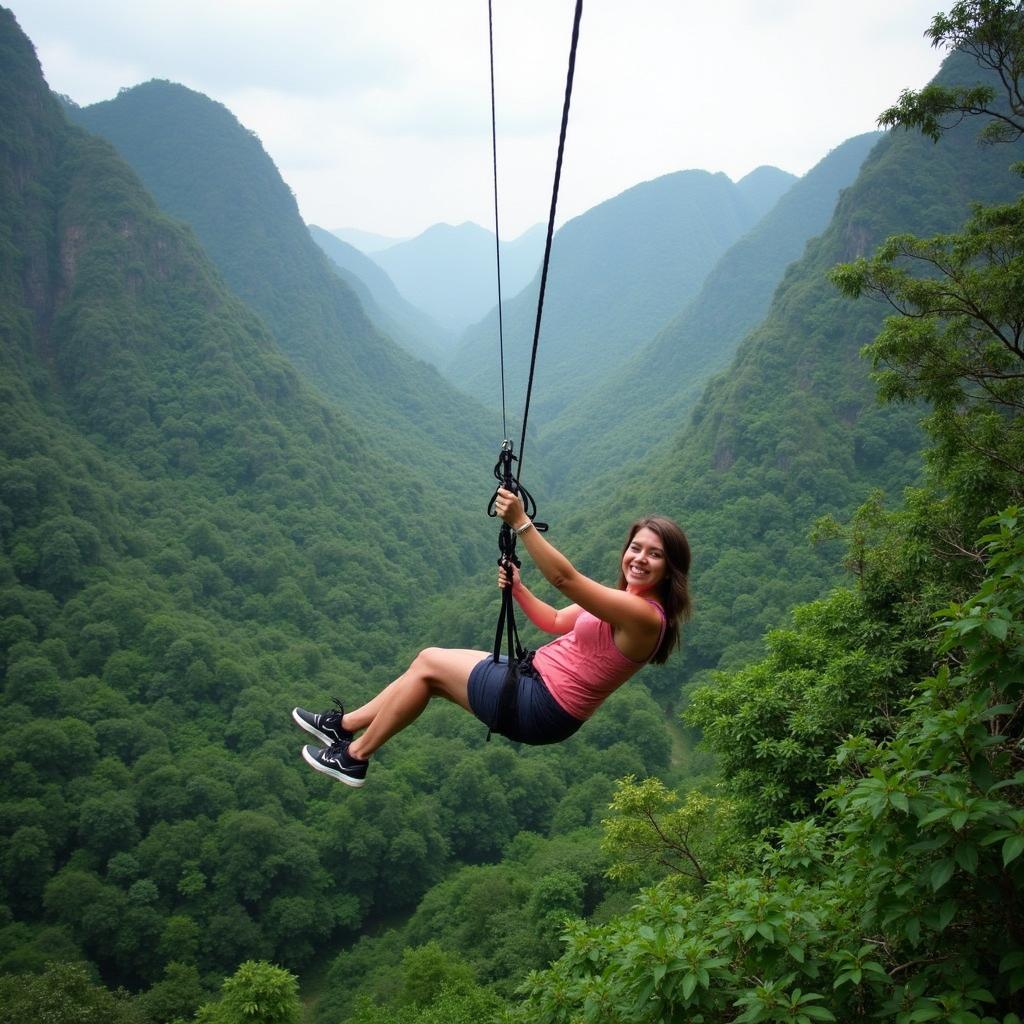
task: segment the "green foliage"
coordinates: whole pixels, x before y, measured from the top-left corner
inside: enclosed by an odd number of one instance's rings
[[[736,812],[731,802],[699,791],[689,791],[679,805],[678,797],[655,777],[638,782],[632,775],[619,782],[611,806],[614,815],[604,821],[603,851],[610,857],[609,877],[621,881],[648,881],[667,874],[701,886],[742,859],[742,834],[735,822]]]
[[[883,628],[862,595],[839,590],[828,599],[798,608],[794,614],[794,628],[773,631],[766,636],[767,658],[738,671],[714,674],[714,684],[697,690],[686,713],[687,722],[700,728],[724,778],[722,788],[735,802],[740,820],[753,831],[814,812],[819,790],[834,770],[830,762],[834,749],[850,732],[878,737],[889,734],[901,689],[906,688],[906,640],[901,628]]]
[[[962,0],[954,4],[948,14],[938,13],[927,31],[933,46],[970,54],[981,67],[998,74],[1000,89],[988,84],[950,86],[933,83],[918,91],[904,90],[898,103],[879,116],[879,125],[919,130],[934,141],[967,116],[982,115],[988,119],[981,132],[981,140],[991,143],[1014,141],[1024,133],[1024,98],[1021,87],[1024,74],[1024,21],[1019,3],[1008,0]]]
[[[898,315],[889,317],[877,339],[864,350],[874,364],[882,398],[889,401],[926,402],[931,410],[925,427],[938,443],[932,453],[947,484],[968,496],[974,491],[976,505],[983,508],[993,493],[1015,496],[1024,465],[1020,410],[1024,407],[1024,356],[1020,350],[1024,327],[1024,198],[1013,203],[976,209],[959,233],[924,239],[907,236],[891,237],[873,256],[839,268],[831,275],[843,292],[855,298],[865,294],[879,295],[897,309]]]
[[[936,654],[949,658],[908,702],[892,739],[876,743],[861,735],[843,743],[835,759],[841,778],[828,794],[828,825],[809,817],[781,825],[761,850],[759,870],[721,875],[695,894],[681,896],[666,882],[645,892],[634,912],[603,927],[575,925],[568,930],[566,955],[548,971],[531,977],[519,1019],[535,1021],[606,1020],[860,1020],[994,1022],[1015,1019],[1024,982],[1024,856],[1024,764],[1020,752],[1020,721],[1024,700],[1024,518],[1013,508],[990,523],[997,529],[983,538],[988,573],[982,586],[967,602],[946,608]]]
[[[299,1000],[297,978],[284,969],[265,962],[248,961],[240,965],[234,975],[224,981],[219,1001],[206,1004],[199,1009],[196,1019],[199,1024],[299,1024],[302,1018],[301,1004]]]
[[[51,1024],[148,1024],[149,1019],[138,1004],[125,992],[112,993],[94,982],[82,965],[71,963],[51,963],[41,974],[0,976],[0,1023],[5,1024],[25,1024],[30,1021]]]
[[[428,1004],[405,1006],[400,1008],[382,1007],[364,998],[357,1000],[354,1014],[348,1018],[350,1024],[490,1024],[502,1019],[503,1003],[496,995],[481,987],[475,987],[469,990],[443,988]]]

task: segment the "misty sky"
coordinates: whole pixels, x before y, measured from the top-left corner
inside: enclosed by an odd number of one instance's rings
[[[226,104],[261,140],[296,195],[305,220],[330,229],[352,227],[397,237],[414,236],[432,223],[473,221],[493,228],[486,0],[140,0],[14,0],[9,5],[35,45],[50,87],[84,105],[114,96],[120,88],[158,77],[180,82]],[[905,89],[921,87],[937,70],[941,56],[922,35],[942,0],[733,0],[694,5],[679,0],[585,0],[558,223],[644,180],[688,167],[724,172],[735,180],[764,163],[801,175],[844,139],[874,128],[877,115]],[[510,238],[547,219],[574,0],[494,0],[501,234]]]

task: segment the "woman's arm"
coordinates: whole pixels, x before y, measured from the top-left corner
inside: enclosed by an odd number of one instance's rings
[[[658,610],[640,596],[602,585],[579,572],[572,563],[533,527],[519,534],[519,539],[540,571],[551,584],[578,606],[612,625],[614,629],[625,633],[626,645],[620,644],[621,649],[647,646],[647,641],[660,635],[662,619]],[[521,527],[527,520],[521,499],[504,488],[499,488],[497,506],[498,515],[513,528]]]
[[[522,583],[518,569],[512,566],[512,595],[533,624],[543,631],[556,635],[561,635],[570,631],[573,627],[582,609],[577,605],[571,605],[563,609],[558,609],[537,597]],[[505,570],[499,567],[498,587],[504,588],[509,585]]]

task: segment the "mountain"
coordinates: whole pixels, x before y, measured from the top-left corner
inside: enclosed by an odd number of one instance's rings
[[[334,236],[358,249],[364,253],[372,253],[406,241],[406,238],[387,236],[352,228],[337,228],[330,231]]]
[[[478,508],[470,523],[428,476],[399,465],[366,426],[310,385],[282,355],[268,327],[231,291],[188,227],[166,216],[110,144],[67,122],[44,81],[35,53],[8,10],[0,9],[0,669],[0,860],[0,973],[41,971],[48,960],[87,961],[111,984],[143,988],[159,981],[172,959],[193,975],[232,971],[241,960],[264,956],[299,965],[313,954],[308,932],[358,924],[360,898],[347,880],[341,890],[322,857],[332,845],[322,803],[301,761],[287,709],[302,695],[318,701],[341,679],[354,701],[367,696],[416,635],[408,631],[427,593],[459,583],[494,535]],[[422,888],[440,873],[447,843],[425,819],[422,793],[401,804],[400,815],[436,866],[415,862]],[[388,859],[379,850],[349,857],[349,871]]]
[[[727,175],[689,169],[637,185],[566,223],[554,236],[537,367],[537,384],[531,409],[531,423],[539,427],[650,340],[695,295],[709,271],[728,247],[754,224],[759,215]],[[448,368],[452,380],[471,393],[496,402],[499,396],[497,312],[493,309],[486,319],[466,332]],[[504,342],[507,394],[517,396],[510,411],[514,412],[525,387],[537,307],[539,273],[530,286],[504,303]]]
[[[411,353],[436,365],[440,363],[453,343],[453,336],[441,328],[424,313],[413,306],[402,297],[386,273],[363,252],[339,238],[334,234],[314,225],[308,225],[313,239],[333,263],[337,271],[356,293],[369,317],[382,332],[401,344]]]
[[[166,212],[189,223],[233,290],[265,320],[285,355],[326,394],[335,398],[403,464],[428,468],[445,488],[471,502],[470,483],[464,465],[489,465],[495,456],[483,440],[498,434],[492,420],[477,403],[459,393],[434,370],[407,353],[372,324],[351,287],[340,278],[301,220],[293,195],[254,134],[246,130],[224,106],[182,86],[159,80],[122,91],[115,99],[71,112],[80,125],[111,140]]]
[[[497,292],[495,241],[493,232],[466,221],[462,225],[435,224],[415,238],[372,253],[371,258],[385,270],[403,296],[448,330],[460,331],[483,316],[495,305]],[[539,267],[543,253],[545,231],[539,224],[513,240],[503,242],[501,248],[502,294],[514,294],[527,284]]]
[[[829,226],[786,271],[763,321],[745,337],[730,365],[707,385],[686,426],[668,420],[664,426],[666,442],[649,455],[623,452],[619,466],[577,489],[549,517],[558,527],[553,537],[587,537],[578,554],[583,564],[593,564],[614,544],[628,517],[652,509],[674,516],[687,529],[694,552],[695,617],[685,639],[686,670],[741,664],[760,651],[760,636],[783,621],[790,606],[820,597],[837,577],[838,550],[832,545],[812,546],[806,536],[817,517],[830,513],[844,518],[878,486],[894,497],[917,478],[920,409],[880,405],[860,348],[874,339],[889,308],[880,302],[846,300],[825,276],[834,265],[869,253],[888,236],[908,231],[925,237],[959,228],[974,203],[1005,202],[1018,196],[1021,182],[1008,165],[1024,156],[1024,141],[997,147],[978,145],[975,125],[963,124],[944,135],[941,145],[903,131],[887,134],[870,152],[853,184],[842,192]],[[973,59],[957,53],[946,60],[937,80],[976,82],[979,73]],[[650,387],[648,377],[617,393],[616,402],[643,407]],[[669,693],[685,678],[673,670],[665,684]]]
[[[770,165],[761,165],[736,182],[737,187],[757,216],[762,216],[769,211],[797,180],[797,176]]]
[[[841,144],[787,190],[764,217],[725,252],[708,275],[698,295],[656,337],[614,373],[575,399],[537,438],[537,447],[546,468],[569,489],[620,461],[644,456],[658,445],[672,445],[666,425],[684,423],[687,412],[698,399],[709,377],[729,364],[742,338],[762,320],[787,266],[802,254],[808,241],[827,227],[842,189],[854,180],[871,147],[882,137],[880,133],[867,133]],[[761,168],[776,190],[787,180],[772,168]],[[643,402],[622,402],[623,394],[642,394]],[[760,172],[756,171],[737,184],[739,188]]]

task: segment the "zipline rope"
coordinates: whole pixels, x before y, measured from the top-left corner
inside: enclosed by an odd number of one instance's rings
[[[519,449],[519,469],[521,474],[523,457],[538,348],[543,308],[553,235],[558,195],[569,113],[583,0],[577,0],[575,10],[556,164],[542,270],[525,403]]]
[[[504,367],[501,274],[498,188],[496,133],[496,118],[492,0],[488,0],[489,49],[490,55],[491,115],[492,139],[492,158],[494,189],[494,212],[498,323],[502,421],[502,438],[508,437],[506,414],[505,374]]]
[[[522,497],[525,513],[539,533],[545,531],[548,525],[534,521],[536,506],[532,497],[519,482],[512,466],[517,460],[521,471],[536,364],[562,166],[567,129],[583,0],[576,0],[560,132],[540,283],[519,449],[518,460],[508,437],[506,418],[498,204],[493,26],[492,0],[488,0],[491,88],[492,148],[494,187],[496,255],[498,286],[498,316],[501,377],[503,439],[494,474],[500,486],[517,493]],[[522,650],[515,622],[511,582],[513,568],[521,565],[515,551],[517,534],[507,523],[502,523],[499,535],[499,564],[507,573],[509,585],[503,588],[501,609],[496,631],[493,659],[499,661],[503,633],[507,636],[509,670],[494,719],[488,731],[488,740],[492,730],[514,713],[516,682],[520,671],[528,671],[533,653]],[[495,516],[496,491],[488,507],[488,515]]]
[[[576,0],[554,178],[542,267],[519,447],[519,456],[511,455],[511,461],[518,461],[521,472],[533,388],[554,228],[572,92],[583,0]],[[495,220],[496,255],[498,290],[499,358],[501,376],[503,451],[511,450],[511,443],[508,439],[506,408],[500,258],[500,244],[498,228],[498,182],[497,175],[493,16],[492,0],[488,0],[492,137],[492,150]],[[503,453],[494,471],[499,480],[504,480],[498,469],[503,463],[506,469],[510,468],[508,459]],[[513,474],[510,479],[518,485],[517,474]],[[493,499],[488,512],[494,516]]]

